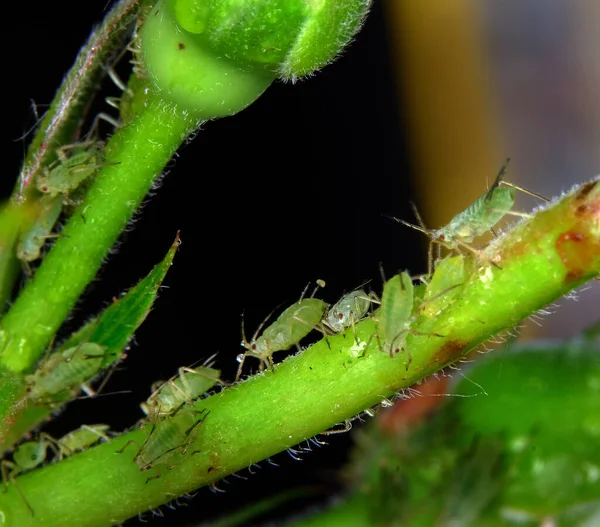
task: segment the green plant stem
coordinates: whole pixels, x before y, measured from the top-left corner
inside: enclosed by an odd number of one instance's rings
[[[165,103],[155,98],[150,98],[141,112],[126,126],[116,132],[106,146],[106,163],[97,176],[82,205],[69,220],[60,237],[1,322],[1,336],[5,344],[0,363],[13,372],[22,372],[33,367],[47,345],[86,287],[94,278],[109,250],[127,224],[165,165],[188,135],[198,127],[199,121],[188,113],[179,111],[174,105]]]
[[[360,322],[355,329],[320,341],[308,349],[276,366],[273,372],[258,375],[195,404],[195,408],[211,411],[187,452],[202,451],[190,457],[157,463],[149,472],[142,472],[132,460],[136,450],[132,445],[122,455],[115,452],[131,439],[141,444],[148,431],[137,430],[63,461],[19,477],[16,481],[36,512],[34,519],[12,485],[0,499],[0,509],[7,525],[44,527],[65,525],[92,526],[111,525],[206,485],[291,447],[353,416],[447,365],[458,361],[466,353],[503,329],[512,328],[521,320],[600,273],[600,178],[574,190],[558,202],[518,225],[486,249],[485,255],[501,265],[501,270],[483,261],[475,262],[459,299],[433,319],[420,316],[413,328],[427,334],[408,338],[408,350],[393,359],[380,351],[376,338],[377,324],[372,318]],[[194,420],[188,412],[171,419]],[[162,473],[160,478],[146,482],[156,472]],[[165,465],[180,461],[172,470]]]
[[[31,197],[33,188],[31,184],[56,157],[56,149],[75,140],[77,135],[81,133],[80,129],[84,114],[99,87],[100,81],[107,71],[106,66],[123,47],[130,28],[143,4],[142,0],[119,0],[103,20],[102,24],[95,28],[87,42],[80,51],[72,67],[66,76],[50,107],[43,118],[26,155],[18,182],[12,197],[14,201],[22,203]]]

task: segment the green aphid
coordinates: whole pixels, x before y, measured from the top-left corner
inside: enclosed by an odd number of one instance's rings
[[[107,440],[109,439],[106,433],[109,429],[109,426],[105,424],[97,424],[95,425],[83,425],[79,428],[61,437],[56,443],[59,450],[59,457],[66,457],[78,452],[86,449],[102,439]]]
[[[64,392],[78,389],[85,383],[97,375],[101,369],[106,352],[106,347],[95,343],[88,342],[60,351],[52,353],[40,368],[34,374],[27,376],[26,381],[31,387],[27,398],[34,403],[46,403],[51,402],[53,397]]]
[[[210,412],[205,410],[201,411],[194,410],[178,412],[185,406],[184,402],[171,416],[153,423],[150,432],[138,450],[133,460],[142,472],[155,468],[156,474],[146,480],[157,479],[161,476],[160,467],[170,470],[201,450],[188,451],[193,444],[200,427]],[[137,444],[134,440],[130,440],[116,453],[122,453],[131,444]]]
[[[102,153],[103,143],[88,141],[65,146],[57,151],[58,160],[43,171],[37,178],[36,187],[40,192],[52,196],[67,196],[78,188],[83,181],[97,173],[103,162]]]
[[[540,195],[504,181],[506,170],[510,159],[507,159],[501,168],[494,182],[488,191],[480,197],[463,211],[458,214],[445,226],[438,229],[429,230],[424,227],[417,211],[415,213],[422,226],[414,225],[399,219],[393,218],[404,225],[423,232],[430,238],[431,242],[429,253],[430,271],[433,263],[432,244],[437,243],[446,247],[451,250],[466,249],[474,254],[498,267],[496,263],[491,261],[480,251],[470,245],[475,238],[491,231],[496,224],[508,214],[523,217],[530,217],[526,214],[512,211],[515,201],[515,190],[519,190],[545,201],[548,200]]]
[[[31,262],[37,260],[40,256],[41,250],[43,246],[48,238],[54,237],[51,232],[62,211],[63,203],[63,198],[59,196],[44,195],[38,202],[39,206],[36,216],[33,221],[24,232],[20,234],[17,246],[17,257],[24,262]]]
[[[242,344],[247,350],[236,358],[240,364],[237,374],[236,379],[240,377],[246,356],[258,358],[261,362],[260,369],[273,367],[272,354],[278,351],[287,350],[297,343],[319,325],[327,306],[322,300],[314,298],[307,298],[299,301],[288,308],[268,327],[264,330],[261,336],[257,338],[264,321],[258,329],[250,342],[246,339],[242,325]]]
[[[382,351],[393,357],[404,348],[407,334],[410,329],[414,298],[414,287],[410,276],[406,271],[389,279],[384,285],[380,308],[376,315],[379,327],[378,338]]]
[[[459,295],[466,280],[465,261],[463,255],[458,255],[445,258],[437,262],[434,273],[426,287],[421,307],[422,313],[429,318],[435,317],[456,300]]]
[[[371,300],[364,290],[360,289],[352,292],[345,295],[332,307],[328,310],[327,315],[323,321],[324,325],[335,333],[339,333],[352,326],[364,317],[368,311],[371,304]]]
[[[58,460],[88,448],[101,439],[108,440],[107,432],[110,426],[103,424],[84,425],[57,440],[42,432],[38,440],[25,442],[18,446],[13,453],[12,461],[4,460],[0,463],[2,470],[2,478],[5,485],[12,482],[33,516],[34,510],[16,484],[14,478],[20,474],[34,469],[42,464],[46,460],[47,448],[51,449]]]
[[[165,382],[160,382],[157,386],[153,386],[153,392],[146,402],[141,404],[141,408],[151,422],[168,417],[185,403],[189,405],[220,382],[220,370],[202,366],[197,368],[179,367],[178,375]]]

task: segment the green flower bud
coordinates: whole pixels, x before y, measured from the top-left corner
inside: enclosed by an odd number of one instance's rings
[[[231,115],[243,109],[256,99],[275,78],[294,81],[330,63],[360,28],[372,0],[159,0],[142,28],[141,43],[144,62],[152,84],[160,91],[162,97],[170,99],[182,108],[206,119]]]

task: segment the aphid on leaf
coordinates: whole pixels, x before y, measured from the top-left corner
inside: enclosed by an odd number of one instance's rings
[[[351,292],[345,295],[327,311],[327,314],[322,323],[335,333],[339,333],[352,326],[364,317],[368,311],[371,303],[370,297],[366,294],[364,290],[361,289]]]
[[[168,471],[200,451],[196,450],[188,453],[188,449],[192,446],[200,427],[210,412],[204,410],[200,411],[194,410],[178,413],[184,407],[185,402],[168,417],[153,423],[150,432],[138,450],[133,460],[143,472],[155,468],[157,473],[145,482],[161,477],[161,473],[157,466],[164,466]],[[116,453],[122,453],[131,444],[137,444],[134,440],[130,440]]]
[[[258,335],[266,320],[260,325],[250,342],[246,338],[242,321],[242,344],[247,350],[236,358],[240,364],[236,377],[236,381],[240,377],[246,356],[255,357],[261,361],[260,369],[273,368],[273,361],[272,356],[275,352],[289,349],[312,331],[320,322],[327,306],[322,300],[314,298],[305,298],[288,307],[272,324],[265,329],[260,337]]]
[[[17,491],[33,515],[34,511],[14,480],[17,475],[32,470],[40,465],[45,461],[48,447],[52,450],[56,458],[61,459],[88,448],[101,439],[108,440],[107,432],[110,426],[104,424],[84,425],[57,440],[42,432],[37,441],[27,441],[18,446],[13,453],[12,461],[4,460],[0,463],[4,485],[7,486],[9,481],[13,483]]]
[[[153,392],[146,402],[141,404],[142,411],[148,416],[148,421],[153,422],[168,417],[185,403],[190,404],[220,382],[220,371],[206,366],[201,366],[196,368],[180,367],[177,375],[165,382],[160,382],[157,386],[153,386]]]
[[[26,382],[30,385],[28,399],[34,403],[47,403],[52,400],[53,396],[75,389],[79,389],[84,383],[92,379],[102,368],[104,358],[106,354],[106,347],[95,343],[86,342],[63,351],[53,352],[37,371],[26,378]]]
[[[17,257],[24,262],[31,262],[37,260],[40,256],[41,250],[47,239],[57,235],[50,234],[61,213],[63,205],[63,198],[59,196],[43,196],[39,201],[39,208],[35,218],[27,230],[21,233],[19,239],[17,246]]]

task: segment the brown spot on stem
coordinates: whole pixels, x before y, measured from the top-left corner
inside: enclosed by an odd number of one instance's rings
[[[564,281],[568,284],[578,280],[588,273],[592,271],[593,263],[598,256],[600,248],[600,244],[591,237],[585,232],[585,226],[579,225],[580,229],[567,231],[560,234],[555,243],[555,247],[558,255],[567,271]]]
[[[181,42],[178,43],[178,48],[180,51],[185,49],[185,44]]]
[[[590,193],[592,189],[596,186],[597,182],[590,182],[585,184],[580,188],[575,197],[575,200],[580,200],[585,199],[586,196]]]
[[[432,365],[439,367],[443,367],[456,361],[462,354],[461,352],[466,348],[468,342],[460,340],[450,340],[443,345],[442,347],[434,356]]]

